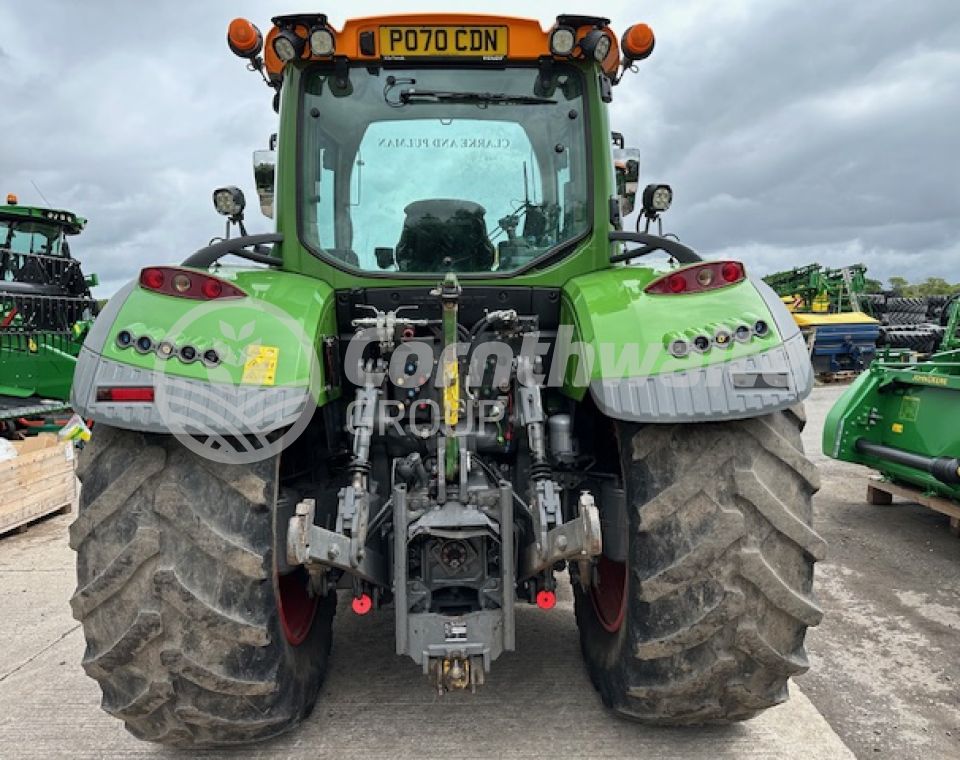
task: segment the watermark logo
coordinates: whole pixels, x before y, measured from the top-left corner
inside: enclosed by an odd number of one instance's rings
[[[375,414],[377,435],[411,435],[426,440],[438,435],[504,439],[512,434],[511,401],[514,385],[545,388],[586,387],[599,382],[607,389],[633,379],[657,375],[661,390],[691,389],[701,393],[733,393],[762,389],[789,390],[791,369],[780,361],[749,367],[729,364],[733,341],[703,338],[701,350],[694,339],[682,356],[672,355],[670,342],[581,342],[572,326],[564,325],[549,335],[532,331],[513,338],[456,342],[441,349],[439,339],[400,336],[375,328],[359,330],[345,347],[343,374],[352,386],[382,389]],[[164,341],[171,350],[156,353],[155,405],[163,425],[194,453],[222,464],[247,464],[277,456],[303,433],[315,413],[324,378],[313,339],[296,317],[261,300],[206,301],[189,310],[171,328]],[[191,378],[170,369],[182,367],[184,361],[204,367]],[[289,377],[309,377],[308,384],[290,385]],[[448,425],[450,398],[458,405]],[[347,411],[347,431],[352,417],[352,403]],[[184,346],[192,347],[191,358],[184,355]],[[290,363],[300,363],[294,374]]]
[[[175,347],[175,355],[165,359],[158,353],[156,360],[155,406],[164,425],[188,450],[220,464],[245,465],[277,456],[303,433],[315,412],[322,376],[314,344],[299,321],[286,312],[262,301],[206,301],[189,310],[171,327],[165,340]],[[310,379],[308,385],[290,386],[276,384],[279,362],[297,362]],[[183,347],[192,347],[193,363],[204,368],[195,380],[170,371],[183,364]]]

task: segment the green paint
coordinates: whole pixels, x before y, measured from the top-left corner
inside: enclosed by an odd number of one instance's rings
[[[960,487],[947,485],[925,472],[861,454],[854,449],[859,438],[930,457],[960,457],[960,427],[957,423],[957,411],[960,395],[960,350],[939,354],[922,363],[905,363],[892,353],[881,357],[847,389],[828,414],[822,439],[823,453],[834,458],[862,464],[877,470],[887,478],[907,483],[946,497],[960,500]]]
[[[576,360],[569,362],[564,375],[564,393],[579,400],[590,381],[681,371],[725,362],[769,349],[782,342],[764,301],[751,283],[745,282],[704,293],[669,296],[645,294],[644,287],[670,269],[647,266],[610,265],[609,258],[623,246],[610,243],[610,202],[616,191],[607,107],[602,100],[597,66],[577,62],[583,73],[584,104],[591,191],[587,213],[591,229],[549,263],[508,276],[459,274],[461,285],[500,285],[562,288],[561,320],[572,332],[573,340],[587,344],[599,360],[578,376]],[[295,319],[318,347],[324,336],[336,334],[332,303],[338,291],[365,288],[431,287],[440,273],[420,276],[394,272],[372,273],[338,268],[311,253],[300,240],[298,228],[299,168],[308,157],[299,155],[300,93],[305,77],[301,66],[287,65],[280,99],[279,134],[274,203],[276,227],[285,237],[275,252],[283,259],[282,271],[217,269],[216,275],[232,280],[251,294],[251,305],[270,304]],[[305,385],[308,377],[303,355],[267,314],[243,316],[245,323],[229,320],[234,337],[226,333],[215,315],[194,319],[182,335],[170,335],[171,327],[197,303],[135,289],[120,312],[105,353],[108,358],[145,368],[154,368],[157,358],[117,348],[112,339],[120,328],[178,342],[188,340],[199,349],[218,344],[230,355],[243,350],[246,340],[236,336],[252,323],[252,338],[281,349],[276,385]],[[719,328],[730,329],[762,319],[771,326],[767,336],[680,358],[672,357],[666,348],[675,337],[713,336]],[[166,363],[166,372],[199,380],[213,380],[203,364]],[[244,382],[241,365],[219,367],[234,383]]]
[[[244,377],[244,365],[248,347],[261,345],[279,348],[279,358],[274,386],[304,386],[309,385],[311,364],[322,361],[322,339],[336,334],[333,293],[325,283],[291,273],[265,269],[245,270],[223,268],[216,271],[217,276],[235,284],[248,294],[250,298],[204,302],[156,293],[136,286],[118,313],[103,352],[106,358],[149,370],[159,369],[173,376],[238,384],[250,384]],[[178,347],[187,344],[194,346],[200,353],[213,347],[223,357],[222,364],[211,369],[199,361],[188,364],[176,359],[161,360],[154,353],[140,354],[133,347],[119,348],[115,335],[127,329],[135,337],[148,334],[155,342],[169,341]]]
[[[589,345],[594,358],[589,374],[578,372],[578,361],[569,361],[564,392],[580,399],[590,381],[675,372],[722,363],[772,348],[781,342],[771,315],[759,293],[749,281],[707,292],[676,295],[646,294],[643,289],[666,271],[643,267],[617,266],[575,278],[564,285],[561,322],[574,327],[575,339]],[[692,353],[682,358],[673,357],[666,348],[673,338],[682,337],[690,341],[700,333],[711,337],[720,326],[732,331],[740,324],[751,325],[758,320],[765,320],[771,328],[767,336],[742,343],[732,341],[727,348],[713,348],[705,354]]]
[[[78,235],[86,226],[86,219],[66,210],[4,204],[0,209],[0,395],[22,398],[37,397],[64,401],[69,397],[77,356],[91,322],[83,319],[70,325],[58,323],[64,312],[59,311],[71,297],[62,295],[60,303],[47,294],[16,289],[21,281],[58,286],[57,275],[37,281],[36,271],[48,271],[54,262],[53,272],[59,272],[70,265],[65,237]],[[14,281],[9,289],[3,286],[9,281]],[[88,284],[95,276],[86,278]]]

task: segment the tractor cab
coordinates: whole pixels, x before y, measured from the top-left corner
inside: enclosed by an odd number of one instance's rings
[[[605,105],[624,72],[651,52],[654,38],[646,25],[633,26],[619,42],[605,18],[561,15],[548,31],[532,20],[478,16],[390,16],[349,21],[337,32],[322,14],[277,16],[265,39],[250,23],[238,18],[229,27],[228,42],[276,91],[275,105],[282,115],[279,148],[283,186],[277,199],[278,228],[300,239],[298,252],[290,245],[284,259],[290,268],[378,279],[387,276],[433,277],[448,272],[473,278],[513,276],[580,252],[620,219],[613,168]],[[257,155],[255,172],[265,211],[273,215],[274,190],[262,150]]]
[[[77,355],[84,337],[99,309],[89,291],[96,283],[96,276],[85,277],[78,261],[71,256],[68,238],[80,234],[87,221],[70,211],[19,205],[16,195],[7,195],[7,204],[0,207],[0,428],[9,432],[14,420],[66,408]]]

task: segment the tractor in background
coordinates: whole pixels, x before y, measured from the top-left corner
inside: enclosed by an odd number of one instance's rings
[[[96,275],[84,276],[79,260],[71,254],[69,239],[80,235],[87,221],[70,211],[19,205],[17,197],[11,194],[0,208],[0,432],[9,435],[35,431],[48,427],[50,415],[61,415],[69,409],[69,395],[77,359],[83,341],[99,310],[99,306],[90,289],[97,284]]]

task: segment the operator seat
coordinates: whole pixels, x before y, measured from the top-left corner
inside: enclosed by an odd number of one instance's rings
[[[401,237],[396,249],[396,260],[399,271],[422,272],[447,271],[490,271],[494,262],[495,252],[486,232],[485,209],[480,205],[470,201],[454,199],[427,199],[410,203],[405,209],[405,218]]]

